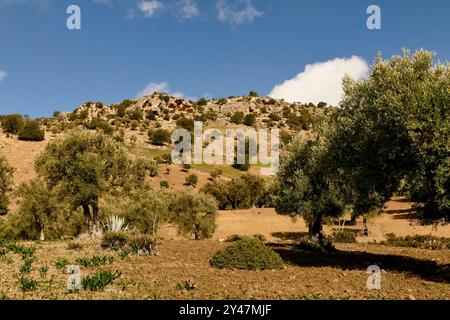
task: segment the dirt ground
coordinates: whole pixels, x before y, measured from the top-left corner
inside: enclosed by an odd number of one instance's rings
[[[210,267],[209,260],[215,252],[229,244],[216,241],[168,240],[160,244],[160,257],[131,257],[123,262],[117,255],[111,265],[81,269],[81,276],[91,275],[101,269],[118,270],[123,272],[122,276],[102,292],[93,292],[81,290],[77,293],[69,293],[66,286],[68,276],[54,266],[58,257],[65,257],[72,263],[79,257],[90,257],[95,254],[113,255],[115,253],[102,251],[97,243],[85,243],[81,251],[69,251],[66,243],[39,243],[36,258],[30,276],[38,280],[38,289],[32,292],[23,293],[19,290],[18,281],[20,277],[19,271],[22,261],[11,252],[0,260],[0,293],[10,299],[266,299],[449,299],[450,286],[448,278],[442,279],[435,273],[450,263],[450,250],[436,251],[406,248],[398,248],[364,244],[338,245],[339,251],[333,254],[320,254],[297,250],[290,245],[270,244],[282,257],[286,264],[284,269],[263,271],[221,270]],[[366,271],[368,266],[375,264],[381,267],[381,290],[369,290],[366,286],[368,275]],[[193,290],[181,289],[177,286],[187,280],[196,286]],[[50,268],[45,276],[40,276],[38,269],[45,265]]]

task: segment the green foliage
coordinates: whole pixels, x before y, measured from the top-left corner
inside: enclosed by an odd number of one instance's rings
[[[0,155],[0,215],[6,214],[8,210],[9,199],[7,194],[12,188],[12,178],[14,170],[8,163],[4,157]],[[1,232],[0,235],[1,237]]]
[[[70,262],[65,258],[58,258],[56,262],[55,261],[55,265],[57,269],[64,270],[67,265],[69,265]]]
[[[184,117],[180,117],[176,122],[177,127],[186,129],[187,130],[191,132],[195,131],[194,130],[194,121],[193,119],[189,119],[183,116]]]
[[[46,183],[41,178],[35,178],[19,186],[16,194],[22,198],[18,209],[7,220],[11,226],[13,233],[13,237],[28,240],[60,239],[64,235],[71,236],[75,235],[80,231],[80,227],[76,225],[81,221],[71,214],[69,209],[59,202],[55,192],[49,189]]]
[[[186,182],[185,185],[187,186],[191,186],[195,188],[197,186],[198,180],[198,176],[195,174],[191,174],[185,177]]]
[[[102,246],[108,248],[114,249],[118,249],[123,248],[126,244],[128,240],[128,236],[126,232],[120,231],[122,232],[107,231],[103,233]]]
[[[113,262],[114,258],[111,256],[94,256],[90,258],[85,257],[77,259],[75,264],[85,267],[94,267],[102,265],[110,264]]]
[[[20,129],[19,136],[18,135],[19,140],[28,141],[43,141],[45,138],[45,134],[44,130],[41,129],[40,124],[38,120],[27,120],[24,124],[22,128]]]
[[[248,114],[244,117],[243,123],[247,126],[254,126],[256,123],[256,115],[252,113]]]
[[[159,227],[169,219],[168,205],[167,195],[161,190],[154,190],[146,186],[145,187],[133,190],[126,194],[111,196],[107,197],[100,203],[103,214],[111,216],[114,215],[124,218],[129,226],[145,234],[147,233],[156,237],[158,233]],[[111,234],[112,238],[115,234]]]
[[[93,118],[93,119],[85,124],[86,128],[92,130],[103,130],[104,133],[110,135],[112,135],[114,131],[113,127],[107,122],[105,120],[98,118]]]
[[[402,56],[395,56],[388,60],[383,60],[378,57],[367,80],[356,82],[348,78],[344,80],[344,98],[341,104],[343,110],[339,116],[335,138],[333,142],[338,152],[335,161],[348,177],[348,182],[354,190],[353,201],[357,213],[381,208],[384,203],[399,187],[400,181],[405,178],[412,200],[420,203],[419,210],[424,221],[448,220],[450,216],[450,164],[449,160],[450,146],[450,111],[449,107],[450,99],[450,67],[448,63],[433,64],[433,53],[421,50],[412,55],[405,49]]]
[[[249,238],[248,237],[256,239],[262,242],[266,242],[267,240],[265,236],[261,234],[257,234],[249,236],[241,235],[237,234],[234,234],[227,237],[226,242],[234,242],[239,241],[245,238]]]
[[[172,216],[172,221],[177,224],[179,233],[185,235],[194,234],[195,241],[196,240],[213,237],[212,236],[216,228],[216,216],[217,204],[215,199],[209,195],[201,193],[200,194],[189,192],[184,190],[172,193],[169,202],[169,210]]]
[[[257,92],[255,91],[250,91],[248,95],[251,97],[258,97],[259,96]]]
[[[211,195],[217,200],[219,209],[224,210],[229,208],[238,209],[243,209],[258,206],[262,206],[269,190],[264,178],[250,174],[245,174],[238,177],[234,177],[229,181],[214,179],[203,186],[199,191]]]
[[[218,178],[223,174],[223,171],[220,169],[215,169],[210,172],[210,176],[209,180],[213,181]]]
[[[164,180],[160,181],[160,187],[163,188],[168,189],[169,187],[169,182],[167,180]]]
[[[137,233],[131,235],[127,243],[127,246],[131,252],[136,255],[143,256],[158,256],[159,254],[157,247],[157,241],[156,237],[152,236],[153,235]]]
[[[262,242],[254,238],[246,237],[234,243],[224,250],[217,252],[210,261],[211,266],[222,269],[236,269],[255,270],[278,269],[283,268],[283,262],[280,256],[271,249],[265,246]]]
[[[356,233],[351,231],[352,230],[341,230],[339,231],[334,231],[331,238],[333,242],[340,243],[355,243],[357,242],[356,237]]]
[[[334,172],[330,170],[329,159],[329,149],[332,148],[328,140],[322,136],[306,142],[297,142],[291,146],[290,153],[288,157],[282,160],[281,166],[277,176],[277,187],[278,193],[276,199],[276,209],[279,214],[301,215],[309,225],[309,240],[320,245],[324,244],[324,238],[322,232],[322,218],[328,216],[338,216],[342,214],[346,204],[342,184],[339,176],[336,176]]]
[[[43,176],[50,189],[54,190],[59,199],[65,201],[74,208],[82,207],[87,225],[90,229],[92,218],[96,224],[98,217],[98,200],[102,194],[115,187],[124,186],[132,177],[136,178],[135,173],[130,175],[130,159],[127,151],[123,145],[115,141],[112,137],[100,132],[75,130],[63,137],[50,142],[36,160],[36,168],[39,174]],[[90,208],[92,206],[92,217]]]
[[[152,145],[161,146],[171,143],[171,134],[169,130],[159,128],[161,129],[151,130],[148,133],[150,142]]]
[[[234,112],[230,119],[231,122],[235,124],[242,124],[244,120],[244,113],[239,111],[235,112]]]
[[[12,114],[10,115],[5,115],[1,116],[1,124],[2,128],[5,133],[14,134],[15,134],[19,133],[23,126],[24,122],[23,117],[19,114]]]
[[[207,105],[208,101],[206,98],[201,98],[201,99],[197,101],[198,106],[203,106]]]
[[[34,291],[36,290],[38,285],[37,281],[31,278],[24,277],[20,277],[18,281],[20,288],[22,292],[29,292]]]
[[[92,276],[83,277],[81,280],[81,285],[84,290],[97,291],[102,291],[109,285],[113,284],[115,280],[119,278],[122,273],[117,270],[113,272],[103,270],[98,272]]]
[[[381,244],[390,246],[405,247],[420,248],[424,249],[437,250],[450,249],[450,238],[437,237],[430,235],[418,235],[402,237],[397,237],[394,233],[390,233],[386,235],[386,240],[381,242]]]
[[[133,121],[141,121],[143,118],[143,113],[140,108],[136,107],[132,109],[127,111],[128,118]]]
[[[183,291],[183,290],[190,291],[195,290],[197,287],[194,281],[190,279],[186,280],[185,280],[177,284],[176,286],[178,290]]]

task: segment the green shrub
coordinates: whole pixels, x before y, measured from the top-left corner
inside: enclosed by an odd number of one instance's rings
[[[277,269],[281,269],[283,266],[283,262],[280,256],[271,249],[265,246],[260,240],[254,238],[246,237],[234,243],[224,250],[217,252],[210,261],[211,266],[222,269],[237,269],[256,270]]]
[[[162,146],[171,142],[171,132],[165,129],[155,129],[157,130],[152,130],[148,132],[150,142],[152,145],[161,146]]]
[[[242,124],[242,123],[244,119],[244,113],[242,112],[234,112],[230,119],[231,122],[237,124]]]
[[[356,237],[356,233],[349,230],[344,230],[340,231],[337,231],[333,232],[332,237],[331,236],[333,242],[340,243],[355,243],[357,242]]]
[[[387,233],[386,236],[386,240],[381,242],[381,244],[391,246],[405,247],[420,248],[434,250],[450,249],[450,238],[437,237],[430,235],[418,235],[402,237],[398,237],[392,233]]]
[[[188,186],[196,187],[198,182],[198,176],[195,174],[191,174],[189,175],[185,178],[186,182],[185,184]]]
[[[160,182],[160,187],[163,188],[164,188],[168,189],[169,187],[169,182],[167,180],[163,180],[161,181]]]
[[[235,242],[243,239],[248,237],[256,239],[262,242],[266,242],[267,240],[265,236],[261,234],[257,234],[249,236],[247,236],[236,234],[234,234],[227,237],[226,242]]]
[[[98,272],[92,276],[88,276],[81,279],[81,285],[84,290],[97,291],[103,291],[105,287],[113,283],[116,279],[120,277],[122,273],[117,270],[114,272],[102,270]]]
[[[207,105],[208,101],[206,98],[201,98],[201,99],[197,101],[197,105],[199,106],[203,106]]]
[[[105,120],[98,118],[93,118],[91,121],[86,123],[85,125],[87,129],[94,130],[103,130],[104,133],[110,135],[112,135],[114,131],[113,127],[107,122]]]
[[[127,245],[130,249],[132,253],[141,256],[158,256],[159,254],[157,247],[157,242],[156,238],[150,235],[142,234],[135,234],[128,240]]]
[[[30,121],[26,121],[22,128],[20,129],[19,136],[18,135],[19,140],[28,141],[43,141],[45,138],[45,132],[41,129],[39,121],[35,120],[28,120]]]
[[[244,119],[244,121],[243,121],[246,126],[254,126],[256,123],[256,115],[254,114],[247,114]]]
[[[102,247],[108,248],[115,249],[123,248],[125,245],[128,239],[126,232],[118,232],[108,231],[103,233]]]
[[[190,192],[186,190],[173,192],[169,201],[169,211],[172,216],[172,221],[178,225],[178,231],[180,234],[187,235],[193,234],[195,239],[198,240],[212,237],[213,234],[216,228],[216,222],[217,202],[212,196],[202,193],[198,193]]]
[[[215,169],[210,172],[210,176],[209,180],[213,181],[218,178],[223,174],[223,171],[220,169]]]
[[[18,114],[10,114],[12,115],[7,115],[1,116],[1,124],[2,128],[6,134],[7,133],[14,134],[19,133],[23,126],[24,122],[22,116]]]
[[[8,206],[9,202],[8,192],[12,190],[12,180],[14,169],[9,165],[7,161],[4,157],[0,155],[0,215],[6,214],[8,210]],[[0,232],[0,236],[3,234]],[[1,230],[5,228],[1,228]]]

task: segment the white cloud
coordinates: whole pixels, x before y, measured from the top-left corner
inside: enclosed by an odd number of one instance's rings
[[[177,3],[177,7],[178,13],[182,18],[189,19],[196,17],[200,15],[200,12],[198,7],[196,3],[192,0],[182,0],[178,2]]]
[[[141,0],[138,4],[138,9],[143,13],[146,18],[150,18],[154,16],[155,13],[159,10],[163,9],[164,6],[162,2],[155,0],[145,1]]]
[[[216,5],[217,10],[218,18],[221,22],[228,23],[234,25],[238,25],[246,23],[251,23],[257,18],[262,17],[263,13],[259,11],[252,5],[251,0],[236,0],[230,3],[223,0],[219,0]]]
[[[346,73],[355,80],[360,80],[368,77],[369,67],[365,60],[355,55],[350,58],[337,58],[324,62],[319,62],[307,65],[305,70],[292,79],[286,80],[283,84],[277,85],[273,88],[269,95],[271,97],[280,99],[282,98],[289,102],[310,102],[317,103],[323,101],[329,104],[337,106],[341,100],[343,92],[342,85],[342,79]]]
[[[185,99],[194,101],[197,100],[196,97],[190,97],[186,96],[183,92],[179,91],[171,91],[170,87],[168,82],[162,82],[160,83],[151,83],[147,84],[147,86],[137,94],[136,98],[140,98],[144,96],[149,96],[156,92],[160,92],[169,94],[176,97],[185,98]]]
[[[0,83],[8,74],[6,71],[0,70]]]

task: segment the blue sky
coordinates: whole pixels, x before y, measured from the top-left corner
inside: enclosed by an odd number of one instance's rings
[[[408,0],[385,1],[339,0],[164,0],[0,0],[0,114],[17,112],[35,117],[50,115],[55,110],[68,111],[87,101],[118,102],[126,98],[135,98],[140,92],[161,89],[190,98],[242,95],[254,89],[262,96],[271,93],[275,86],[303,72],[306,65],[356,56],[370,64],[379,49],[387,57],[399,53],[402,46],[413,49],[422,48],[436,51],[438,60],[449,60],[450,46],[450,2],[445,0],[414,1]],[[81,30],[67,30],[66,25],[66,8],[73,3],[81,7]],[[367,8],[371,3],[381,7],[381,30],[369,30],[366,26]],[[301,81],[290,83],[296,91],[315,91]],[[324,77],[335,65],[331,63],[323,71]],[[341,64],[344,69],[353,65]]]

